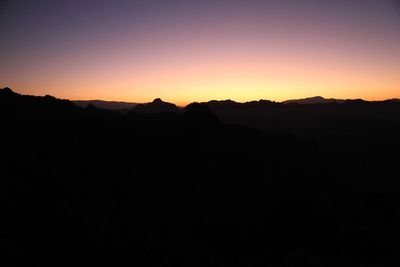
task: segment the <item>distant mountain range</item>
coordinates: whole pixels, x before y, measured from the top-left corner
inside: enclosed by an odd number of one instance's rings
[[[284,104],[323,104],[336,102],[338,103],[342,103],[346,101],[342,99],[337,99],[331,98],[327,99],[323,97],[319,96],[314,96],[316,97],[312,97],[300,99],[287,100],[282,102]]]
[[[165,102],[158,97],[151,102],[145,103],[141,103],[117,101],[93,100],[67,100],[70,102],[81,108],[94,107],[107,110],[131,110],[135,112],[146,113],[178,112],[181,112],[181,108],[172,103]],[[325,98],[321,96],[316,96],[300,99],[292,99],[280,102],[276,102],[268,100],[251,101],[242,103],[231,100],[212,100],[201,104],[206,104],[212,107],[224,108],[243,107],[251,108],[266,106],[271,106],[283,104],[298,104],[302,105],[323,104],[340,103],[338,104],[360,102],[370,103],[379,102],[400,102],[400,98],[394,98],[381,101],[367,101],[360,99],[346,99]],[[0,89],[1,94],[7,94],[16,96],[21,94],[13,92],[9,87]],[[54,97],[46,95],[45,98],[54,98]],[[39,96],[26,96],[33,98]]]
[[[72,100],[72,102],[79,107],[85,108],[92,105],[98,108],[110,110],[130,110],[136,107],[138,108],[134,109],[139,112],[145,113],[172,112],[176,111],[177,112],[181,109],[172,103],[165,102],[158,98],[153,101],[154,102],[144,103],[125,102],[117,101],[93,100]],[[291,99],[276,103],[289,104],[316,104],[343,103],[350,100],[330,98],[325,98],[321,96],[316,96],[312,97],[298,99]],[[227,100],[219,101],[212,100],[208,103],[223,102],[226,104],[232,103],[239,104],[247,104],[243,103],[235,102],[231,100]],[[258,101],[251,101],[246,103],[254,103],[256,102],[263,103],[273,102],[268,100],[262,100]],[[398,98],[392,98],[385,101],[400,101]],[[360,101],[364,100],[358,99]]]
[[[125,102],[115,101],[93,100],[71,100],[75,105],[79,107],[86,108],[92,106],[103,109],[110,110],[130,110],[142,113],[150,113],[173,112],[179,112],[180,110],[175,104],[162,101],[160,98],[155,98],[152,102],[144,103]]]
[[[131,109],[137,105],[137,103],[126,102],[114,101],[93,100],[73,100],[72,102],[79,107],[87,108],[90,104],[98,108],[106,109],[111,110],[122,110]]]
[[[136,106],[126,111],[101,109],[90,103],[85,107],[79,107],[71,101],[48,96],[23,96],[6,87],[0,90],[0,161],[1,245],[9,257],[0,257],[0,266],[71,266],[76,262],[96,266],[328,266],[394,266],[400,259],[396,248],[400,239],[400,188],[397,176],[400,151],[400,102],[348,100],[341,103],[311,104],[285,104],[264,100],[239,103],[229,100],[190,104],[181,109],[160,99]]]
[[[94,123],[105,121],[139,129],[155,124],[166,125],[183,124],[174,130],[177,135],[186,129],[195,129],[199,131],[206,129],[211,130],[219,125],[227,125],[231,127],[239,127],[268,133],[290,135],[302,138],[309,138],[324,142],[333,136],[347,139],[349,135],[359,137],[366,134],[370,135],[383,133],[387,135],[378,138],[384,139],[390,136],[398,136],[400,123],[400,103],[398,99],[394,99],[383,101],[366,101],[359,99],[327,102],[319,98],[309,99],[305,101],[297,100],[300,104],[293,102],[287,104],[265,100],[253,101],[241,103],[230,100],[216,101],[216,100],[200,103],[192,103],[181,109],[174,104],[165,102],[158,98],[151,102],[137,105],[123,112],[99,108],[90,103],[84,108],[78,106],[71,101],[59,99],[51,96],[35,96],[23,95],[13,92],[10,88],[0,89],[0,118],[3,125],[38,124],[69,125],[74,124],[85,125],[89,122]],[[339,142],[329,147],[338,153],[341,147]]]
[[[317,140],[328,140],[331,136],[346,138],[350,135],[358,136],[385,133],[386,137],[379,137],[383,140],[389,136],[399,136],[397,130],[400,125],[400,99],[393,99],[382,101],[365,101],[360,99],[350,100],[335,100],[319,97],[288,101],[282,103],[265,100],[253,101],[241,103],[230,100],[218,101],[214,100],[201,103],[193,103],[181,108],[171,103],[165,102],[158,98],[151,102],[137,105],[120,113],[120,108],[113,110],[100,108],[93,103],[87,103],[86,107],[80,107],[73,101],[58,99],[51,96],[36,96],[22,95],[14,92],[9,88],[0,89],[0,118],[3,125],[37,124],[69,125],[74,124],[85,125],[89,122],[96,122],[107,121],[111,123],[117,123],[138,129],[146,125],[161,124],[166,125],[183,123],[184,127],[201,131],[203,129],[211,129],[217,125],[227,125],[234,127],[239,127],[276,134],[285,134]],[[337,142],[331,149],[339,149],[340,147]],[[179,128],[176,133],[180,132],[184,128]],[[105,105],[110,109],[110,105]]]

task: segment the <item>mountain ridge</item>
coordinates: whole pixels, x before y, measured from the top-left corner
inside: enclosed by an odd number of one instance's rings
[[[131,109],[131,111],[135,112],[151,114],[156,113],[173,112],[177,113],[181,111],[180,110],[175,104],[171,103],[165,102],[159,98],[157,98],[150,102],[136,105],[136,106]]]
[[[0,92],[0,143],[1,197],[4,205],[2,227],[5,244],[11,244],[11,256],[19,261],[5,266],[61,266],[72,266],[75,261],[98,266],[192,266],[204,257],[219,260],[217,265],[207,259],[194,266],[298,266],[351,266],[361,258],[372,255],[380,264],[382,257],[398,257],[397,245],[400,238],[400,189],[397,177],[400,127],[400,103],[392,101],[372,102],[353,100],[341,104],[289,105],[265,100],[242,103],[231,101],[211,101],[207,103],[192,103],[178,113],[167,112],[147,114],[134,111],[126,112],[110,111],[93,107],[81,108],[67,100],[60,100],[50,96],[23,96],[8,89]],[[149,108],[165,104],[160,98],[143,106]],[[338,264],[338,258],[348,257]],[[305,262],[309,254],[312,260]]]
[[[71,102],[72,102],[79,107],[87,108],[90,105],[96,106],[94,107],[110,110],[124,110],[131,109],[137,105],[139,103],[121,101],[117,101],[97,100],[71,100]]]
[[[166,111],[179,112],[181,108],[173,103],[163,101],[161,98],[155,98],[153,101],[144,103],[120,101],[112,101],[96,99],[92,100],[78,100],[62,99],[56,98],[56,99],[69,101],[77,106],[77,107],[86,108],[91,104],[97,108],[109,110],[133,110],[146,113],[151,113],[158,112],[157,109],[161,109],[161,112]],[[238,102],[230,99],[218,100],[211,100],[204,102],[199,102],[204,104],[233,106],[238,105],[243,105],[247,106],[251,105],[280,104],[298,104],[302,105],[319,104],[327,104],[336,103],[340,104],[350,102],[362,101],[368,103],[391,101],[400,102],[400,98],[394,98],[382,100],[376,100],[372,101],[360,99],[347,99],[325,98],[321,96],[313,96],[304,98],[284,100],[285,101],[273,101],[265,99],[247,101],[245,102]],[[3,94],[37,97],[42,97],[40,96],[19,94],[8,87],[4,88],[0,88],[0,92]],[[187,106],[198,102],[194,101],[184,106]],[[49,98],[53,96],[45,95]]]
[[[280,103],[287,104],[323,104],[336,102],[337,103],[342,103],[346,101],[347,100],[342,99],[328,98],[328,99],[321,96],[313,96],[315,97],[310,97],[298,99],[292,99],[283,101]]]

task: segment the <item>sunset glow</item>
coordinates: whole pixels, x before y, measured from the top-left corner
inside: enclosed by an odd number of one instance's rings
[[[319,1],[314,0],[296,1],[200,1],[196,4],[183,1],[34,1],[30,4],[25,1],[8,1],[0,11],[0,29],[2,36],[0,55],[0,87],[11,87],[19,93],[41,95],[47,94],[70,99],[95,99],[146,102],[158,97],[182,105],[195,101],[205,101],[213,99],[230,99],[241,101],[268,99],[277,101],[318,95],[337,98],[362,98],[370,100],[400,97],[400,19],[398,11],[392,1],[379,0]]]

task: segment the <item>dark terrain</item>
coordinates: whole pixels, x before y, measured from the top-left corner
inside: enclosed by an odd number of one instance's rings
[[[151,103],[139,105],[124,113],[97,108],[91,104],[86,108],[78,107],[71,102],[50,97],[22,96],[6,88],[0,90],[0,195],[1,199],[0,246],[4,256],[0,258],[0,266],[294,266],[397,266],[400,261],[399,247],[400,233],[399,157],[400,149],[400,103],[396,101],[370,102],[359,100],[313,104],[287,104],[264,101],[237,103],[230,101],[211,101],[207,103],[193,103],[181,110],[174,105],[157,100]]]
[[[74,100],[73,103],[79,107],[85,108],[89,106],[96,106],[94,107],[110,110],[116,110],[123,111],[131,109],[137,105],[136,103],[126,102],[111,101],[93,100]]]

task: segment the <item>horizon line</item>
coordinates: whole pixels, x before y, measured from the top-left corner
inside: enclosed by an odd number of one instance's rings
[[[244,101],[235,100],[231,98],[217,99],[210,99],[202,101],[189,101],[184,103],[180,102],[169,101],[169,100],[164,101],[164,98],[160,97],[156,97],[149,101],[142,102],[140,101],[115,100],[110,100],[93,98],[89,99],[78,99],[58,97],[58,96],[47,94],[42,95],[26,94],[20,93],[10,87],[6,86],[7,87],[0,88],[2,90],[7,88],[16,93],[27,96],[36,96],[40,97],[51,96],[63,100],[68,100],[72,102],[77,101],[93,101],[114,102],[130,104],[145,104],[150,103],[159,98],[164,102],[172,103],[179,107],[183,107],[188,105],[192,103],[207,103],[213,101],[230,101],[241,104],[252,102],[264,101],[268,101],[276,103],[283,103],[287,101],[298,101],[315,98],[322,98],[326,100],[337,100],[341,101],[352,100],[360,100],[370,102],[376,102],[392,100],[400,99],[400,97],[395,97],[380,99],[355,98],[345,98],[327,97],[319,95],[292,98],[280,101],[269,99],[263,98]]]

